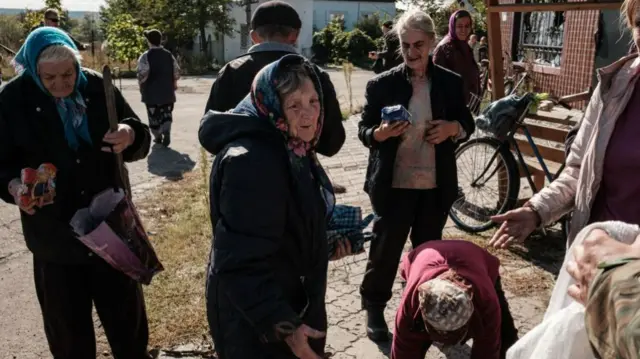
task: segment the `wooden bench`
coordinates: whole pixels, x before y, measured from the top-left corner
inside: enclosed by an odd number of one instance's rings
[[[582,118],[582,112],[575,110],[568,110],[557,106],[549,111],[540,111],[536,114],[531,114],[526,117],[524,122],[547,168],[552,175],[556,175],[565,160],[565,151],[564,143],[568,132]],[[535,156],[533,148],[529,144],[523,130],[519,129],[516,137],[516,141],[525,161],[527,168],[531,174],[535,186],[539,190],[549,184],[546,178],[544,170]],[[520,166],[521,184],[517,206],[521,206],[528,201],[533,194],[524,170]],[[513,151],[516,161],[518,161],[515,151]]]

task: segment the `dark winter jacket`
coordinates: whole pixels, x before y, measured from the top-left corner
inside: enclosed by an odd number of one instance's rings
[[[366,101],[359,126],[359,137],[363,144],[370,149],[369,159],[364,190],[369,194],[374,211],[381,216],[388,212],[386,202],[391,188],[395,160],[400,138],[390,138],[381,143],[376,141],[373,135],[374,130],[380,125],[382,107],[400,104],[407,108],[413,93],[413,89],[410,80],[410,69],[403,64],[368,81],[365,95]],[[444,68],[434,64],[430,58],[427,72],[431,82],[431,99],[433,118],[460,122],[468,137],[460,140],[465,141],[475,130],[475,124],[463,98],[462,83],[460,76]],[[451,139],[447,140],[435,146],[436,152],[436,174],[437,186],[440,190],[442,210],[448,211],[455,199],[457,192],[457,171],[455,153],[458,143],[454,143]]]
[[[399,52],[399,42],[398,37],[391,33],[387,33],[383,38],[384,44],[383,50],[378,53],[378,58],[373,65],[372,70],[377,74],[390,69],[402,63],[403,61],[401,54]]]
[[[210,185],[211,218],[214,236],[207,286],[207,311],[212,335],[221,358],[227,359],[264,358],[295,358],[283,341],[283,333],[277,328],[284,327],[293,330],[303,323],[322,331],[326,330],[325,294],[328,261],[326,231],[326,207],[318,188],[313,182],[293,184],[289,158],[280,132],[269,122],[245,115],[209,111],[203,118],[199,132],[200,142],[205,149],[216,156],[211,172]],[[324,344],[323,340],[311,340],[313,349],[322,356]],[[305,198],[301,198],[300,192],[310,194]],[[296,191],[295,185],[306,186]]]
[[[53,98],[40,89],[33,79],[27,75],[17,76],[0,89],[0,198],[8,203],[14,204],[14,200],[7,190],[10,180],[19,179],[22,168],[37,168],[43,163],[52,163],[57,169],[55,202],[38,210],[31,216],[21,211],[23,231],[27,246],[38,260],[60,263],[83,263],[89,260],[90,251],[80,243],[68,223],[77,210],[87,207],[94,196],[116,184],[115,159],[113,154],[101,151],[103,137],[109,129],[102,76],[94,71],[82,69],[89,83],[79,90],[87,106],[87,116],[92,145],[83,142],[76,152],[67,145],[63,126]],[[149,151],[150,136],[148,127],[142,123],[117,89],[116,102],[118,118],[135,130],[135,142],[123,152],[124,161],[130,162],[145,158]]]
[[[220,71],[217,78],[212,87],[206,107],[205,112],[210,110],[222,112],[232,109],[250,92],[251,85],[257,73],[265,66],[293,52],[284,50],[289,46],[282,45],[280,50],[261,51],[259,45],[252,48],[257,50],[251,50],[246,54],[235,59],[225,65]],[[324,100],[324,122],[321,136],[316,147],[317,153],[327,156],[333,156],[340,150],[345,140],[345,131],[343,125],[342,113],[335,89],[328,74],[318,67],[314,67],[321,81]]]

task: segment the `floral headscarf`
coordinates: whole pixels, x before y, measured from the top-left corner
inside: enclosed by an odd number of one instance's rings
[[[271,122],[280,132],[287,148],[293,171],[298,175],[301,170],[301,162],[307,158],[310,160],[312,173],[321,186],[323,197],[327,206],[327,214],[329,219],[335,204],[335,198],[332,186],[313,149],[317,143],[321,133],[324,118],[323,97],[322,88],[318,76],[310,63],[302,56],[295,54],[289,54],[263,68],[256,76],[253,82],[250,94],[232,111],[236,113],[243,113]],[[311,142],[306,142],[296,137],[291,136],[289,132],[289,125],[283,113],[280,97],[276,89],[278,74],[282,71],[286,71],[293,65],[303,65],[307,71],[308,76],[312,81],[319,97],[321,107],[316,132]]]

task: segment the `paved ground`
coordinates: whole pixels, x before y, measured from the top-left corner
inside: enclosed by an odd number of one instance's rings
[[[0,359],[11,358],[25,359],[49,357],[38,304],[34,293],[31,257],[23,243],[16,208],[2,204],[0,208],[0,294]],[[199,145],[197,139],[197,129],[213,78],[190,78],[181,81],[181,88],[176,105],[172,149],[154,148],[148,159],[132,164],[130,169],[134,191],[138,197],[152,190],[164,180],[177,180],[182,172],[193,168],[199,156]],[[330,328],[328,335],[328,350],[337,354],[333,358],[364,358],[369,359],[384,358],[388,348],[378,347],[366,339],[363,314],[360,310],[358,289],[364,270],[365,256],[361,255],[332,265],[327,296]],[[334,181],[348,186],[348,193],[339,197],[340,202],[361,205],[367,213],[371,208],[362,189],[367,154],[357,139],[356,132],[357,119],[351,119],[344,124],[347,130],[347,142],[339,155],[323,161]],[[509,296],[520,328],[526,331],[539,321],[544,307],[543,299]],[[369,72],[357,71],[352,75],[354,106],[362,106],[365,81],[372,76]],[[123,81],[123,93],[135,110],[142,118],[146,118],[144,109],[140,102],[136,84],[131,81]],[[343,105],[348,108],[344,78],[341,71],[331,71],[331,76]],[[469,347],[460,347],[445,357],[436,347],[429,352],[427,358],[463,358]],[[400,293],[398,286],[387,312],[388,319],[391,324]],[[450,234],[455,235],[454,229],[448,229]]]

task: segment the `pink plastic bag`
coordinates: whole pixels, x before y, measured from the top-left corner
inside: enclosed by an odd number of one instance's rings
[[[71,221],[71,225],[82,243],[116,269],[124,273],[133,279],[143,284],[149,284],[153,276],[164,269],[157,257],[135,208],[131,202],[121,189],[118,193],[112,189],[108,189],[97,195],[88,208],[77,211]]]

